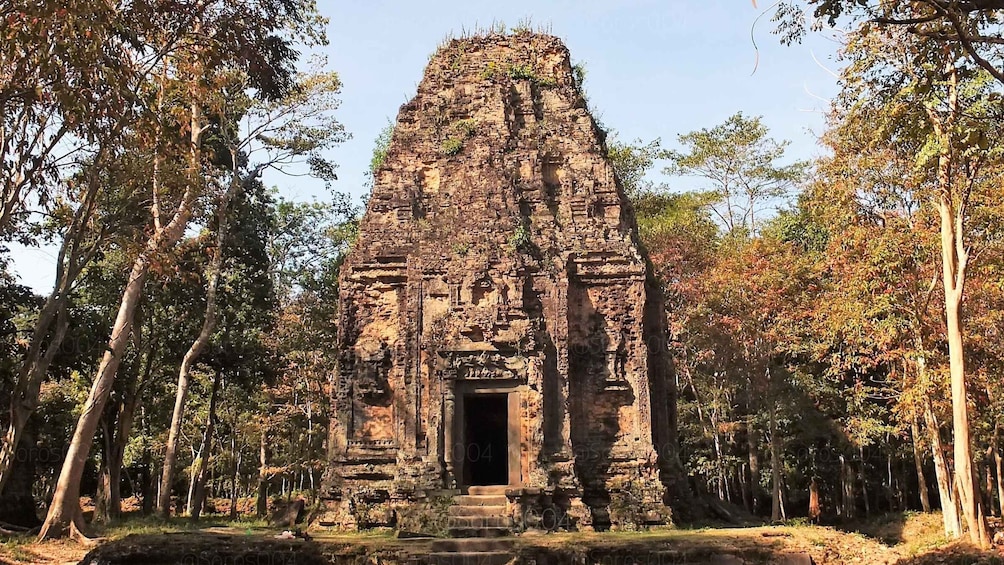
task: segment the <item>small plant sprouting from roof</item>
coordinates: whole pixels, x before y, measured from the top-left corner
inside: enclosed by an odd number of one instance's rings
[[[444,155],[451,156],[458,154],[463,149],[463,142],[461,139],[450,137],[443,141],[441,145],[441,150]]]
[[[369,170],[369,174],[372,178],[384,163],[386,159],[392,137],[394,132],[395,124],[388,119],[387,123],[381,130],[374,142]]]
[[[480,77],[484,80],[495,81],[502,75],[508,76],[512,80],[528,80],[537,85],[544,88],[552,88],[557,86],[556,78],[540,76],[530,63],[523,63],[513,64],[502,67],[495,61],[490,61],[482,72]]]
[[[454,130],[465,138],[471,138],[476,133],[478,126],[478,121],[472,118],[466,118],[458,121],[454,123]]]
[[[575,87],[579,94],[582,98],[587,108],[590,108],[590,100],[585,88],[585,83],[587,76],[587,68],[584,62],[575,62],[572,66],[572,73],[575,83]],[[594,117],[599,125],[599,119],[594,116]],[[604,131],[606,128],[601,127]]]
[[[538,33],[551,34],[551,25],[547,24],[535,27],[531,17],[521,18],[517,23],[517,24],[509,29],[510,35],[528,35]]]
[[[572,65],[572,72],[575,82],[576,89],[584,96],[584,90],[583,92],[584,85],[587,75],[587,70],[585,64],[580,62],[578,62]]]
[[[535,24],[531,18],[524,18],[519,20],[515,26],[509,27],[502,20],[495,20],[487,27],[482,27],[477,24],[472,28],[461,27],[459,33],[449,32],[442,40],[436,49],[436,53],[449,48],[454,40],[465,40],[496,35],[501,36],[519,36],[536,34],[547,35],[553,35],[552,25],[550,23],[544,24]]]
[[[482,70],[481,77],[483,80],[490,81],[494,81],[498,77],[499,73],[499,65],[494,61],[489,61],[486,67]]]
[[[532,239],[532,234],[530,229],[525,222],[519,222],[510,236],[508,242],[514,251],[526,253],[530,253],[534,247]]]
[[[474,136],[478,127],[478,121],[472,118],[467,118],[454,122],[451,126],[453,134],[442,142],[440,149],[444,155],[451,156],[458,154],[463,148],[464,141]]]
[[[523,63],[525,64],[518,64],[510,66],[507,71],[508,76],[512,79],[517,80],[533,80],[537,77],[531,65]]]
[[[394,132],[395,124],[388,119],[387,123],[375,139],[370,162],[369,167],[365,174],[366,179],[363,185],[367,188],[372,189],[376,176],[386,159],[392,137]]]
[[[451,247],[452,251],[457,255],[462,257],[468,255],[471,249],[471,244],[468,242],[460,242],[454,243]]]

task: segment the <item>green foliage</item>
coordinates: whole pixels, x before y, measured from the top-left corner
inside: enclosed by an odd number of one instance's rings
[[[580,93],[584,93],[584,87],[587,76],[587,70],[585,64],[577,61],[572,67],[573,76],[575,80],[576,87]]]
[[[646,143],[639,139],[631,143],[620,142],[616,137],[616,132],[608,136],[607,149],[607,157],[614,169],[616,175],[629,199],[642,192],[655,190],[654,182],[645,179],[658,159],[663,155],[660,138]]]
[[[539,75],[531,64],[528,63],[512,64],[506,70],[506,75],[513,80],[528,80],[537,85],[544,88],[556,87],[557,83],[553,77],[543,77]]]
[[[825,251],[829,243],[830,234],[826,226],[811,218],[803,211],[789,211],[785,210],[770,220],[763,230],[763,236],[767,238],[775,238],[781,241],[797,245],[807,252],[820,253]]]
[[[467,118],[453,123],[450,128],[453,133],[442,142],[440,146],[440,150],[443,155],[452,156],[459,154],[463,149],[465,140],[469,139],[476,134],[478,126],[478,122],[471,118]]]
[[[394,131],[395,127],[394,123],[388,120],[388,122],[380,132],[375,140],[367,176],[370,178],[370,183],[386,160],[387,154]]]
[[[572,66],[572,70],[574,81],[574,87],[585,103],[586,107],[590,107],[590,100],[586,88],[587,68],[584,62],[575,62]],[[605,132],[608,129],[601,126],[600,129]]]
[[[304,290],[321,293],[333,300],[337,289],[337,272],[357,233],[357,209],[344,194],[339,194],[330,202],[313,201],[302,203],[279,199],[276,205],[276,231],[269,240],[269,261],[272,266],[271,277],[280,296],[294,295]]]
[[[514,80],[536,80],[536,75],[532,65],[524,63],[522,64],[516,64],[509,66],[506,73],[508,77]]]
[[[462,257],[468,255],[472,245],[468,242],[458,242],[451,245],[451,250],[457,255]]]
[[[694,176],[705,179],[708,183],[702,190],[718,194],[718,203],[713,209],[728,231],[746,230],[754,234],[757,229],[757,221],[766,206],[784,200],[805,178],[809,165],[805,162],[779,164],[790,142],[773,140],[760,117],[747,118],[740,111],[718,126],[682,134],[678,138],[685,151],[669,150],[662,155],[671,162],[664,173],[677,176]]]
[[[644,190],[633,195],[631,201],[634,208],[641,238],[650,252],[661,252],[667,244],[664,238],[671,238],[677,241],[676,246],[679,251],[684,243],[676,238],[684,237],[693,241],[693,245],[704,247],[709,251],[713,250],[719,237],[719,230],[708,210],[714,201],[714,195],[707,193],[674,193],[652,190]]]
[[[464,144],[463,140],[451,137],[444,140],[441,144],[440,149],[443,154],[447,156],[454,156],[462,151]]]
[[[485,68],[482,70],[481,75],[482,80],[490,81],[494,81],[500,74],[499,65],[494,61],[489,61]]]
[[[489,61],[485,68],[481,72],[481,79],[489,81],[494,81],[503,76],[515,81],[522,80],[527,80],[542,88],[553,88],[557,86],[557,80],[553,77],[539,75],[531,63],[519,63],[506,65],[502,65],[495,61]]]
[[[473,137],[477,131],[478,123],[474,118],[468,118],[457,121],[453,124],[453,128],[457,133],[459,135],[466,139]]]
[[[508,243],[513,250],[525,253],[531,253],[535,248],[532,238],[532,234],[529,226],[524,222],[520,222],[515,227],[513,232],[508,239]]]
[[[936,0],[923,0],[915,2],[870,2],[866,0],[780,0],[770,7],[774,12],[772,19],[777,24],[774,33],[780,36],[783,44],[799,43],[806,34],[806,8],[812,6],[812,31],[820,31],[824,25],[832,27],[840,26],[853,32],[880,30],[887,33],[912,35],[911,41],[918,41],[935,50],[951,49],[971,64],[979,65],[999,82],[1004,83],[1004,68],[1002,64],[1000,46],[1004,41],[999,15],[1000,5],[995,2],[943,2]],[[911,59],[909,64],[917,69],[930,65],[930,58]]]

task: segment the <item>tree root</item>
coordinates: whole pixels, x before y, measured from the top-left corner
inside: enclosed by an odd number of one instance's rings
[[[85,546],[90,547],[98,545],[102,540],[100,537],[89,535],[87,526],[83,518],[82,510],[78,508],[75,512],[70,524],[69,533],[70,538]]]
[[[47,517],[46,521],[43,525],[38,535],[39,540],[67,537],[85,546],[90,547],[97,545],[103,540],[101,538],[88,535],[88,529],[83,517],[82,510],[78,507],[73,511],[73,516],[67,525],[60,523],[54,523]]]

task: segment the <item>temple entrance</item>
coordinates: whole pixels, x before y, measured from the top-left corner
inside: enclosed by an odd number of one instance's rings
[[[505,485],[509,483],[509,411],[507,394],[472,394],[464,396],[464,412],[463,433],[465,450],[463,461],[463,484],[472,486],[493,485]]]

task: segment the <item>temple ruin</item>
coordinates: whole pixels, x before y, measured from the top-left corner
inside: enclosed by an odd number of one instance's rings
[[[341,270],[337,382],[333,385],[329,464],[325,480],[326,511],[321,523],[342,528],[387,525],[405,527],[416,511],[443,497],[498,510],[478,513],[480,526],[498,528],[603,528],[669,520],[660,468],[667,457],[659,447],[671,445],[674,411],[661,302],[639,245],[634,217],[607,157],[603,132],[590,115],[565,46],[555,37],[527,33],[455,39],[441,47],[430,61],[415,97],[401,108],[384,164],[377,170],[358,240]]]

